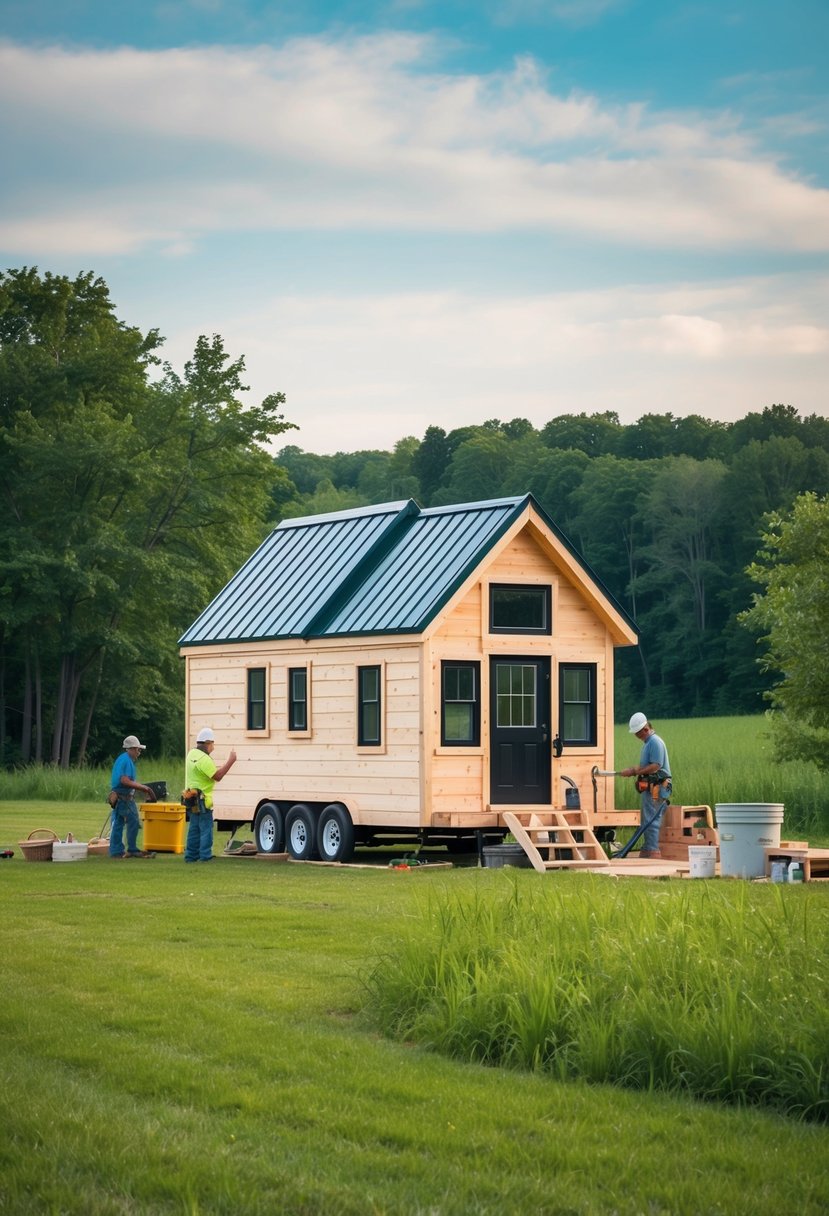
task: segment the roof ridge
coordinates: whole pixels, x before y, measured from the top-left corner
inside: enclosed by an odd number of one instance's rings
[[[363,583],[367,575],[396,545],[403,534],[421,514],[421,509],[413,499],[403,501],[401,508],[352,569],[344,580],[337,585],[332,594],[307,624],[302,634],[305,639],[323,634],[328,623],[351,596],[355,589]]]
[[[374,514],[393,513],[400,513],[413,504],[419,512],[418,504],[412,499],[406,499],[380,504],[375,504],[306,516],[291,517],[283,519],[272,531],[287,530],[293,527],[315,526],[324,523],[338,522],[351,518],[363,518]]]

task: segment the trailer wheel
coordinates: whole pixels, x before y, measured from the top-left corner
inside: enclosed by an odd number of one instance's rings
[[[312,810],[305,804],[296,804],[288,811],[285,822],[285,829],[288,852],[296,860],[307,860],[315,855],[316,847],[316,822]]]
[[[322,811],[319,821],[317,836],[317,845],[320,858],[325,861],[343,863],[350,861],[354,855],[355,839],[354,827],[349,814],[340,804],[330,804]]]
[[[257,851],[268,854],[274,854],[284,851],[284,823],[281,809],[275,803],[263,803],[256,815],[254,833]]]

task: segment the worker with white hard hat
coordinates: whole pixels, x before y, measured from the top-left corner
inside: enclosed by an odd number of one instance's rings
[[[156,856],[153,852],[138,848],[138,837],[141,827],[139,815],[135,800],[137,791],[143,792],[151,802],[156,799],[152,788],[138,781],[136,763],[146,748],[135,735],[127,735],[123,740],[123,750],[114,762],[111,773],[111,787],[108,801],[112,809],[109,854],[113,859],[132,858],[144,859]],[[126,849],[124,845],[124,832],[126,832]]]
[[[628,730],[642,742],[639,765],[621,770],[621,776],[635,777],[641,797],[640,824],[644,827],[643,846],[639,853],[639,858],[660,859],[659,836],[662,819],[672,791],[672,783],[668,753],[665,743],[656,733],[644,713],[636,712],[630,718]]]
[[[213,790],[216,783],[221,781],[237,759],[235,750],[231,750],[224,765],[218,768],[211,754],[215,746],[215,736],[212,728],[206,727],[198,731],[195,747],[188,752],[185,764],[185,789],[183,797],[188,812],[189,822],[185,851],[185,862],[210,861],[213,856]]]

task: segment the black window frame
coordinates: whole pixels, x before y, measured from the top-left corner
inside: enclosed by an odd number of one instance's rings
[[[479,661],[463,660],[441,660],[441,746],[450,747],[480,747],[481,711],[481,665]],[[471,705],[471,737],[467,739],[447,739],[447,725],[446,716],[447,705],[454,704]],[[451,700],[446,696],[446,681],[448,671],[456,669],[471,670],[473,675],[473,695],[471,699],[459,697]]]
[[[306,666],[288,668],[288,730],[295,733],[306,732],[310,729],[309,720],[308,670]],[[304,696],[300,698],[295,695],[294,676],[302,676],[304,684]],[[301,705],[303,712],[303,720],[301,724],[297,721],[297,710]]]
[[[246,728],[248,732],[263,732],[268,730],[268,690],[267,667],[247,667],[246,694]],[[261,676],[261,696],[257,690],[255,696],[252,685],[254,676]],[[254,712],[257,708],[261,710],[261,724],[254,724]]]
[[[525,584],[491,583],[489,589],[489,633],[494,634],[548,636],[552,634],[552,587],[548,584]],[[542,597],[544,622],[541,626],[525,626],[499,625],[495,623],[496,603],[499,592],[516,592],[524,594],[535,593]]]
[[[382,665],[378,664],[357,666],[357,745],[361,747],[382,747],[383,724],[382,719]],[[366,717],[369,709],[376,706],[376,738],[368,736],[366,725]],[[364,682],[370,676],[376,677],[376,697],[367,697]]]
[[[597,704],[597,679],[598,663],[568,662],[559,664],[559,735],[564,746],[575,747],[587,747],[596,746],[598,737],[597,728],[598,719]],[[567,717],[566,708],[571,705],[587,705],[589,735],[585,738],[568,737],[566,726]],[[565,684],[566,676],[573,672],[587,672],[589,680],[589,693],[587,701],[565,700]]]

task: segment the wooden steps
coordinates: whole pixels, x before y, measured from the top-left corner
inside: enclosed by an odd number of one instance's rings
[[[708,805],[690,806],[682,806],[670,804],[666,808],[662,821],[660,832],[659,845],[663,858],[670,860],[688,861],[688,847],[699,845],[719,845],[718,833],[715,828],[711,809]],[[694,825],[704,821],[705,828]]]
[[[501,810],[503,822],[524,850],[536,871],[544,873],[554,869],[608,869],[610,865],[607,855],[592,831],[584,811],[580,809],[564,809],[546,808],[542,810]]]

